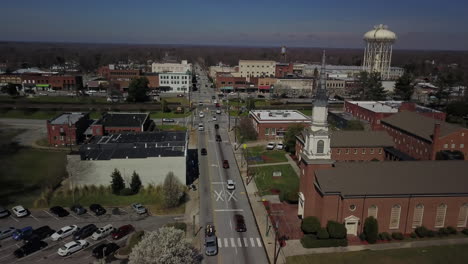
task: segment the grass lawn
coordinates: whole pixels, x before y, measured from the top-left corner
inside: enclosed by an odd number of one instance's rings
[[[189,116],[190,116],[191,112],[187,112],[182,114],[171,112],[166,113],[161,111],[155,111],[157,112],[152,112],[150,113],[150,117],[154,119],[169,118],[183,118]]]
[[[65,167],[66,161],[66,152],[49,151],[26,148],[18,148],[20,149],[10,148],[2,148],[2,155],[0,155],[0,170],[2,175],[0,178],[0,201],[3,206],[10,206],[20,204],[27,207],[32,207],[34,201],[41,193],[45,188],[56,186],[66,175],[66,171]]]
[[[189,105],[189,102],[187,98],[183,97],[162,97],[161,100],[165,100],[169,103],[181,103],[182,105],[187,106]]]
[[[250,168],[255,175],[254,179],[258,189],[259,189],[259,195],[278,194],[271,190],[278,190],[283,193],[292,192],[297,192],[299,189],[299,178],[289,163],[288,165],[278,165],[270,166],[256,167]],[[272,174],[276,171],[281,171],[282,176],[273,178]]]
[[[238,116],[244,117],[248,116],[248,113],[250,112],[246,111],[244,112],[239,115],[238,115],[238,111],[236,110],[230,110],[229,112],[230,116]]]
[[[337,264],[341,263],[352,264],[372,264],[376,263],[387,264],[404,264],[423,263],[428,264],[463,263],[467,263],[468,255],[468,244],[461,245],[449,245],[418,248],[411,248],[387,250],[375,251],[365,251],[338,253],[318,254],[298,256],[287,257],[287,264],[306,264],[310,263],[319,264]]]
[[[312,114],[312,109],[306,109],[302,110],[298,110],[301,112],[305,115],[307,116],[311,116]]]
[[[249,160],[249,164],[274,163],[282,162],[286,162],[288,161],[286,157],[285,156],[286,152],[283,150],[266,150],[266,146],[256,146],[254,147],[247,148],[248,157],[261,157],[263,161],[251,160]]]
[[[12,118],[33,119],[41,119],[45,120],[50,119],[58,115],[59,113],[60,112],[52,111],[31,111],[15,110],[11,110],[9,111],[0,111],[0,117],[3,118]]]
[[[156,128],[165,131],[186,131],[187,129],[187,127],[179,125],[169,125],[165,124],[163,125],[156,125]]]

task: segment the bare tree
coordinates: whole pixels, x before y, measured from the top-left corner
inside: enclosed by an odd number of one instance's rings
[[[200,254],[190,243],[186,241],[184,237],[185,235],[184,231],[176,229],[172,227],[163,227],[158,230],[146,233],[141,241],[133,247],[132,251],[129,257],[129,264],[178,264],[180,263],[193,264],[201,263],[202,256]]]

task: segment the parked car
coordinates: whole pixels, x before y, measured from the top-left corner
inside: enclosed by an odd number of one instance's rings
[[[23,206],[19,205],[12,208],[13,213],[18,217],[18,218],[27,216],[28,215],[28,211]]]
[[[110,224],[107,225],[99,228],[92,234],[91,238],[94,240],[97,240],[105,237],[112,233],[114,230],[113,226]]]
[[[175,120],[170,118],[164,118],[163,117],[162,122],[171,123],[175,122]]]
[[[16,250],[14,252],[15,257],[20,258],[26,256],[44,248],[46,248],[48,244],[46,242],[39,240],[34,240],[22,246]]]
[[[228,169],[229,168],[229,164],[228,160],[224,160],[223,163],[223,167],[224,169]]]
[[[88,224],[77,231],[73,234],[73,239],[76,240],[84,239],[92,235],[97,229],[96,225],[92,224]]]
[[[178,94],[177,97],[184,97],[184,95],[182,94]]]
[[[113,232],[112,233],[112,238],[115,240],[119,239],[127,235],[133,231],[134,229],[135,228],[131,225],[125,225],[118,228],[118,229]]]
[[[227,180],[227,189],[229,190],[233,190],[235,189],[235,185],[233,180]]]
[[[10,215],[10,213],[8,209],[1,207],[0,208],[0,218],[6,217]]]
[[[70,225],[72,226],[68,226],[62,227],[62,228],[51,235],[51,239],[54,241],[60,240],[67,237],[71,235],[80,229],[77,225]]]
[[[69,209],[73,212],[78,215],[81,215],[87,212],[87,210],[83,207],[80,205],[74,205]]]
[[[213,116],[212,119],[213,121],[217,121],[217,117],[215,116]]]
[[[221,135],[216,135],[216,142],[222,142],[222,140],[220,136]]]
[[[260,95],[260,94],[256,96],[259,98],[265,98],[265,96],[264,95]]]
[[[246,226],[245,221],[243,215],[237,214],[235,214],[234,217],[236,225],[236,231],[239,232],[246,232]]]
[[[33,230],[31,235],[24,238],[24,242],[27,243],[28,243],[34,240],[42,240],[52,235],[52,234],[56,232],[48,226],[43,226]]]
[[[92,254],[95,258],[100,259],[104,257],[106,257],[118,250],[120,248],[117,244],[113,243],[108,243],[110,244],[102,244],[98,246],[93,249]]]
[[[106,213],[106,211],[101,205],[97,204],[91,204],[90,207],[90,211],[94,212],[96,216],[98,216],[102,215]]]
[[[139,214],[143,214],[147,213],[147,210],[144,206],[139,203],[133,203],[131,206],[134,211]]]
[[[219,125],[217,124],[215,124],[214,127],[215,129],[219,129]]]
[[[201,151],[201,155],[205,156],[206,154],[207,156],[207,152],[206,148],[202,148]]]
[[[267,150],[273,150],[275,148],[276,144],[273,142],[269,142],[266,147]]]
[[[50,212],[59,217],[64,217],[69,215],[69,212],[62,207],[60,206],[55,206],[50,208]]]
[[[58,249],[58,255],[63,256],[67,256],[80,250],[88,246],[90,244],[85,240],[76,240],[78,241],[74,241],[67,243],[62,247]]]
[[[13,232],[12,236],[14,240],[21,240],[26,237],[31,235],[33,230],[34,229],[30,226],[28,226],[21,229],[17,229]]]
[[[282,143],[278,143],[276,146],[276,149],[281,150],[285,149],[284,148],[284,145]]]
[[[16,230],[16,228],[12,227],[8,227],[4,228],[1,228],[0,231],[0,239],[4,239],[10,237],[11,237]]]
[[[216,114],[221,114],[221,110],[219,109],[217,109],[216,112]]]

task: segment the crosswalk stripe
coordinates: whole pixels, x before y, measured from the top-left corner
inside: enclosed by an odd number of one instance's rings
[[[240,238],[238,238],[238,247],[242,247],[242,243]]]
[[[228,239],[226,238],[224,238],[224,243],[225,247],[228,247],[229,246],[228,241]]]
[[[244,237],[243,239],[245,247],[249,247],[248,246],[247,238]]]
[[[250,238],[251,246],[254,247],[255,247],[255,245],[254,238]]]
[[[257,238],[257,241],[258,247],[262,247],[262,244],[260,238]]]
[[[218,240],[218,247],[222,248],[222,241],[219,237],[217,240]]]
[[[236,247],[234,238],[230,238],[231,244],[232,247]]]

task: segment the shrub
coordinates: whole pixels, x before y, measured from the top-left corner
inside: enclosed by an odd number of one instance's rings
[[[306,234],[314,234],[318,232],[320,228],[321,227],[320,222],[316,217],[307,217],[303,219],[301,226],[302,231]]]
[[[396,240],[403,240],[404,238],[403,234],[400,232],[393,232],[392,234],[392,238]]]
[[[440,228],[438,231],[438,235],[441,236],[448,236],[450,233],[448,229],[446,228]]]
[[[427,236],[430,237],[434,237],[436,234],[437,233],[432,230],[430,230],[427,232]]]
[[[453,227],[452,226],[448,226],[447,229],[450,235],[451,234],[457,234],[457,230]]]
[[[173,223],[169,223],[164,226],[167,227],[175,227],[173,228],[181,230],[185,232],[186,232],[187,228],[187,224],[182,222],[177,222]]]
[[[461,232],[466,235],[468,235],[468,228],[467,230],[466,228],[461,231]]]
[[[288,192],[282,192],[282,197],[281,197],[283,201],[285,201],[290,204],[297,204],[298,202],[298,196],[297,191],[290,191]]]
[[[346,238],[346,235],[347,231],[344,225],[344,224],[339,223],[334,221],[328,221],[327,226],[327,230],[330,236],[330,238],[341,239]]]
[[[417,238],[417,234],[415,232],[411,232],[413,233],[410,233],[410,237],[413,238]]]
[[[133,189],[127,188],[125,188],[121,190],[120,191],[119,195],[123,196],[127,196],[132,195],[135,193],[131,190]]]
[[[374,217],[370,216],[371,217],[366,218],[364,225],[364,232],[366,235],[367,241],[371,244],[377,243],[376,242],[378,238],[378,223],[376,219]]]
[[[304,248],[311,248],[330,247],[334,247],[347,246],[348,244],[346,239],[333,239],[317,240],[313,238],[311,238],[308,234],[301,239],[301,244],[302,244]]]
[[[359,234],[359,238],[361,241],[365,241],[366,240],[366,236],[365,233],[361,233]]]
[[[428,236],[428,231],[429,231],[426,227],[422,226],[415,228],[415,233],[416,233],[418,237],[422,238]]]
[[[387,232],[383,232],[378,235],[378,236],[380,240],[385,240],[389,241],[392,240],[392,236]]]
[[[328,231],[324,228],[320,228],[317,234],[318,239],[329,239],[330,236],[329,235]]]

